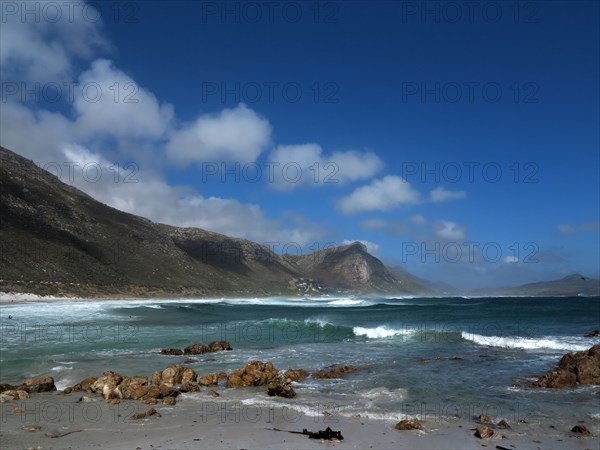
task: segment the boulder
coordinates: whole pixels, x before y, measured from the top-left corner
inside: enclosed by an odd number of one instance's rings
[[[312,373],[313,378],[322,379],[341,378],[348,374],[355,372],[359,369],[352,365],[345,365],[343,366],[334,366],[327,370],[320,370]]]
[[[489,415],[481,414],[480,416],[479,414],[477,421],[481,424],[491,424],[492,422],[492,421]]]
[[[102,395],[106,400],[114,398],[121,397],[122,393],[116,389],[123,379],[121,375],[111,371],[107,371],[103,373],[103,376],[98,378],[95,382],[90,385],[90,391],[94,393]]]
[[[27,391],[23,390],[5,390],[4,392],[0,393],[0,403],[4,403],[8,401],[21,400],[29,398],[29,394]]]
[[[423,427],[420,421],[416,419],[405,419],[407,420],[402,420],[395,425],[395,429],[400,430],[423,430]]]
[[[166,349],[162,349],[160,353],[162,354],[169,355],[174,355],[179,356],[184,354],[184,351],[180,349],[172,348],[164,348]]]
[[[502,419],[497,423],[497,427],[501,429],[509,429],[511,428],[508,422],[504,419]]]
[[[208,344],[208,352],[226,351],[230,351],[233,349],[228,341],[223,340],[221,341],[214,341]]]
[[[187,369],[182,366],[178,365],[168,367],[162,371],[159,385],[171,388],[180,383],[181,383],[184,371],[185,370],[190,370],[192,369]]]
[[[218,380],[219,380],[218,374],[214,373],[210,374],[203,376],[202,375],[199,379],[199,384],[203,386],[215,386],[218,384]]]
[[[162,403],[165,405],[176,405],[176,397],[174,397],[170,396],[172,397],[167,397],[163,398]]]
[[[192,344],[188,346],[184,349],[184,354],[198,355],[203,354],[209,351],[209,348],[205,345],[201,343],[195,343],[197,344]]]
[[[585,425],[575,425],[571,430],[572,432],[580,434],[587,436],[591,435],[591,433],[587,428]]]
[[[563,356],[558,364],[557,368],[544,375],[532,384],[534,387],[557,388],[570,387],[574,387],[578,385],[600,385],[600,343],[587,350],[575,353],[576,354],[568,353]]]
[[[74,392],[83,391],[91,392],[91,388],[92,384],[98,380],[98,377],[88,377],[75,385],[71,388],[73,393]]]
[[[584,337],[588,338],[599,337],[600,335],[600,330],[596,329],[584,335]]]
[[[272,363],[268,362],[267,363],[253,360],[249,362],[245,368],[238,369],[230,374],[227,378],[226,386],[230,388],[234,388],[252,386],[260,386],[265,385],[270,381],[274,379],[279,375],[279,371],[273,367]]]
[[[195,382],[188,382],[186,383],[182,383],[180,387],[180,391],[183,392],[199,392],[200,390],[200,386]]]
[[[147,393],[148,389],[147,384],[148,384],[148,380],[147,376],[135,376],[133,377],[125,377],[117,387],[115,390],[118,394],[119,398],[128,399],[138,399],[142,397]]]
[[[284,374],[285,378],[289,379],[294,382],[301,382],[305,380],[308,376],[309,372],[303,369],[289,369]]]
[[[55,391],[56,387],[54,383],[54,379],[51,377],[35,377],[37,378],[26,379],[19,387],[20,390],[23,390],[29,393],[44,392]]]
[[[476,428],[476,430],[474,434],[475,436],[481,439],[487,439],[493,436],[494,435],[494,431],[489,427],[487,426],[481,425]]]
[[[137,420],[155,415],[161,415],[153,408],[151,408],[146,411],[142,413],[137,413],[132,415],[131,418],[135,420]]]
[[[219,397],[220,395],[219,393],[214,390],[209,390],[207,393],[208,396],[213,397]]]
[[[267,384],[267,394],[270,396],[277,396],[287,398],[293,398],[297,396],[294,390],[291,385],[291,379],[285,377],[284,373],[281,373],[276,379],[270,380]]]

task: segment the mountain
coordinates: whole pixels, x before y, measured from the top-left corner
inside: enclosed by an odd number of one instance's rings
[[[583,276],[579,274],[573,274],[557,280],[530,283],[515,287],[502,288],[494,292],[495,295],[535,296],[576,296],[580,295],[587,296],[600,296],[600,280]]]
[[[424,284],[419,283],[411,276],[402,276],[386,267],[380,260],[368,253],[366,246],[358,241],[348,245],[325,249],[303,256],[295,256],[287,255],[283,257],[300,272],[311,278],[316,279],[345,291],[355,291],[364,290],[375,293],[417,293],[423,295],[430,294],[430,289]]]
[[[34,293],[44,295],[71,295],[91,297],[158,297],[291,295],[340,292],[407,294],[423,293],[423,286],[388,269],[360,243],[325,250],[301,257],[279,256],[266,247],[257,243],[195,228],[180,228],[155,222],[117,210],[99,202],[10,150],[0,147],[0,291]]]

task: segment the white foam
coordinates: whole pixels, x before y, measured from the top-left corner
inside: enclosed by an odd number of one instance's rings
[[[479,345],[496,347],[522,349],[532,350],[543,349],[574,351],[579,351],[586,350],[590,346],[583,344],[577,343],[572,340],[567,340],[564,338],[552,337],[532,338],[510,337],[488,336],[465,332],[461,333],[463,339],[474,342]]]
[[[385,338],[401,335],[410,335],[414,334],[415,330],[399,329],[395,329],[389,328],[385,326],[379,326],[375,328],[354,327],[353,331],[356,336],[365,336],[372,339]]]

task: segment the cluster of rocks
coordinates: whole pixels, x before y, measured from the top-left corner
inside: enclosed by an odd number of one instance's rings
[[[476,427],[474,435],[481,439],[486,439],[494,437],[496,434],[493,427],[493,423],[491,417],[487,415],[482,414],[477,417],[477,422],[480,424]],[[496,425],[495,427],[499,429],[510,429],[511,427],[505,419],[501,419]]]
[[[0,384],[0,403],[3,403],[7,401],[18,400],[29,398],[29,393],[46,392],[55,391],[56,389],[53,377],[37,377],[28,379],[19,385],[14,386],[9,384]]]
[[[600,343],[587,350],[581,351],[574,354],[568,353],[563,356],[555,369],[542,376],[538,380],[533,383],[533,387],[556,388],[574,387],[578,385],[600,385]]]
[[[174,355],[178,356],[183,355],[200,355],[205,353],[209,353],[221,351],[226,351],[233,350],[229,342],[224,340],[222,341],[214,341],[206,345],[202,343],[198,343],[192,344],[188,346],[183,349],[171,348],[166,348],[161,350],[161,354],[170,355]]]
[[[343,366],[334,366],[329,368],[329,370],[320,370],[312,373],[312,378],[322,379],[341,378],[348,374],[358,371],[358,368],[352,365],[345,365]]]

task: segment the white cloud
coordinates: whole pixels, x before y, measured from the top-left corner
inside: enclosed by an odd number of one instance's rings
[[[443,187],[439,187],[434,189],[430,193],[430,200],[433,202],[442,202],[451,200],[466,199],[466,192],[462,191],[451,191],[447,190]]]
[[[312,143],[295,145],[280,145],[269,155],[268,162],[277,165],[274,171],[273,187],[280,190],[290,190],[300,185],[323,186],[339,185],[358,180],[370,178],[383,167],[383,163],[379,157],[372,152],[361,152],[354,150],[324,154],[320,145]]]
[[[152,139],[160,138],[165,132],[173,117],[173,108],[169,105],[160,105],[154,94],[138,86],[134,80],[121,71],[115,68],[109,60],[99,59],[92,63],[91,68],[80,75],[79,80],[80,85],[75,96],[74,108],[78,115],[75,125],[79,135],[88,138],[100,135],[109,135],[117,137]]]
[[[402,205],[415,204],[419,203],[421,200],[419,192],[412,189],[411,184],[399,176],[388,175],[381,179],[374,180],[368,185],[357,188],[348,196],[338,201],[337,206],[344,214],[349,214],[366,211],[372,211],[377,210],[386,211]]]
[[[234,161],[243,164],[255,161],[269,143],[271,138],[271,126],[268,120],[262,117],[242,103],[235,108],[222,110],[218,115],[202,115],[194,122],[173,133],[166,147],[167,154],[173,161],[181,164],[220,161]]]
[[[449,241],[464,241],[466,234],[464,227],[452,221],[441,220],[435,223],[435,233],[438,238]]]
[[[518,263],[519,261],[519,259],[515,256],[507,256],[503,258],[503,263],[508,264],[514,263]]]
[[[46,82],[62,83],[73,79],[74,66],[77,61],[90,59],[97,50],[105,50],[110,47],[108,41],[102,36],[102,22],[93,6],[82,2],[54,2],[50,5],[38,2],[5,2],[2,6],[2,26],[0,26],[0,75],[3,81]],[[13,5],[16,10],[13,15]],[[23,16],[26,11],[30,12]]]
[[[370,254],[375,255],[379,253],[380,247],[379,245],[370,241],[365,240],[353,239],[347,239],[342,241],[342,245],[349,245],[355,242],[359,242],[366,246],[367,250]]]

